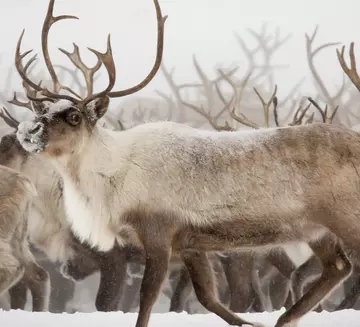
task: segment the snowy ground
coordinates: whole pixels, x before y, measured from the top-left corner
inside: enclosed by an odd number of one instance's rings
[[[93,313],[59,314],[43,313],[33,313],[25,311],[13,311],[0,311],[0,325],[6,327],[14,326],[39,327],[77,327],[81,326],[92,327],[97,327],[101,326],[108,327],[134,327],[137,315],[136,313],[130,313],[124,314],[120,312],[108,313],[101,313],[97,312]],[[185,313],[156,313],[151,315],[149,327],[171,327],[224,327],[229,325],[213,314],[201,314],[189,315]],[[318,313],[312,312],[308,314],[299,322],[298,327],[337,327],[342,326],[351,327],[360,326],[360,311],[350,310],[344,310],[331,313],[326,312]],[[241,316],[247,320],[261,322],[267,327],[273,327],[277,319],[283,311],[268,313],[261,313],[241,314]]]

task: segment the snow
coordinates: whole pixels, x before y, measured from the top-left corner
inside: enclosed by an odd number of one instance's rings
[[[54,327],[76,327],[80,326],[93,327],[103,326],[110,327],[134,327],[138,313],[125,313],[120,312],[102,313],[98,312],[90,313],[58,314],[47,313],[37,313],[15,310],[9,311],[0,311],[0,318],[1,326]],[[229,325],[214,314],[192,314],[182,313],[155,313],[151,315],[149,327],[159,327],[163,326],[180,327],[224,327]],[[352,327],[359,327],[360,316],[360,312],[352,309],[334,312],[324,312],[320,313],[312,312],[303,317],[298,323],[298,327],[318,327],[322,326],[331,327],[337,327],[341,326]],[[267,327],[273,327],[277,319],[285,310],[268,313],[251,313],[241,314],[241,317],[250,321],[254,321],[262,323]]]

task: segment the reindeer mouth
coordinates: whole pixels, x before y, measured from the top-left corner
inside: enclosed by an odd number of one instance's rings
[[[27,152],[38,153],[44,151],[47,143],[47,134],[45,131],[45,127],[43,123],[37,122],[28,122],[26,121],[19,124],[18,129],[16,134],[17,138],[21,145]]]

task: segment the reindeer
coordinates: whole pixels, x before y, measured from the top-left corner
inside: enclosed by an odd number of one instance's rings
[[[47,272],[38,265],[30,250],[27,238],[28,216],[32,200],[37,196],[37,192],[32,182],[25,176],[12,169],[0,165],[0,198],[1,202],[0,209],[1,214],[0,225],[0,294],[4,293],[14,285],[21,282],[28,286],[31,292],[33,303],[33,311],[46,311],[49,304],[49,300],[50,284]]]
[[[121,248],[116,247],[108,252],[99,252],[89,248],[87,244],[83,244],[72,234],[65,216],[65,210],[63,200],[63,186],[61,177],[53,167],[39,157],[29,155],[25,152],[16,139],[15,133],[6,134],[1,140],[0,153],[0,164],[11,167],[27,175],[35,183],[40,195],[33,204],[29,221],[29,232],[30,242],[47,254],[50,260],[64,262],[60,269],[63,275],[76,281],[82,279],[100,269],[101,277],[95,305],[98,311],[108,311],[117,310],[122,291],[126,270],[126,266],[130,253],[133,253],[133,249]],[[75,43],[73,53],[60,49],[66,54],[76,67],[80,69],[86,79],[86,88],[88,92],[92,91],[94,76],[101,66],[100,59],[94,67],[89,68],[82,62],[77,45]],[[11,298],[12,308],[24,308],[25,304],[26,288],[22,282],[9,289]],[[17,130],[19,123],[4,107],[1,116],[9,126]],[[26,103],[19,101],[15,92],[13,100],[8,101],[14,105],[33,110],[37,108],[36,103],[33,108],[30,101]],[[29,99],[36,95],[27,84],[22,83]],[[163,33],[159,29],[159,46],[157,59],[162,52],[161,47]],[[29,69],[29,65],[23,67],[25,73]],[[162,22],[158,15],[159,27]],[[63,88],[59,84],[59,89]]]
[[[182,109],[188,108],[205,119],[214,130],[221,131],[236,131],[234,127],[236,123],[253,128],[270,127],[270,108],[273,104],[273,114],[276,126],[281,126],[277,109],[285,104],[291,97],[296,90],[300,83],[298,83],[283,101],[278,102],[276,84],[269,100],[265,101],[258,90],[254,88],[254,94],[260,101],[263,107],[264,119],[263,126],[257,123],[247,115],[235,113],[247,106],[243,100],[249,82],[253,83],[274,67],[269,66],[271,54],[268,47],[263,46],[265,42],[264,30],[259,36],[259,46],[255,48],[256,52],[263,47],[267,65],[263,66],[252,61],[245,78],[240,83],[236,83],[232,75],[237,71],[237,67],[225,73],[221,69],[217,69],[219,76],[210,80],[194,55],[193,62],[201,83],[193,83],[177,84],[174,79],[174,68],[170,72],[163,66],[162,71],[176,101],[170,100],[174,98],[157,91],[174,110],[182,106]],[[292,298],[285,295],[289,293],[284,279],[290,280],[292,272],[297,268],[285,252],[275,251],[264,255],[256,253],[229,253],[224,261],[227,278],[231,294],[230,309],[236,312],[246,312],[252,307],[257,311],[271,311],[271,307],[281,308],[284,304],[287,309],[292,305]],[[302,100],[294,114],[292,121],[287,124],[291,126],[312,123],[314,119],[314,112],[307,118],[305,117],[312,103],[303,108]],[[276,267],[281,276],[275,277],[283,287],[274,287],[272,292],[267,292],[266,297],[262,290],[260,278],[264,281],[274,277],[272,266]],[[194,89],[200,94],[204,94],[205,101],[200,104],[185,100],[183,94],[190,89]],[[222,92],[220,83],[224,81],[230,85],[232,90],[230,99]],[[263,268],[264,274],[259,278],[255,265]],[[242,39],[239,39],[246,55],[250,53]],[[282,41],[274,40],[274,49],[281,45]],[[261,71],[253,76],[256,67],[264,67]],[[249,109],[250,115],[256,115],[257,111]],[[224,120],[225,113],[230,120]],[[279,37],[277,32],[275,38]],[[290,115],[293,110],[289,110]]]
[[[125,279],[127,262],[125,258],[130,250],[126,248],[103,253],[96,251],[89,251],[87,245],[80,242],[72,233],[67,222],[63,198],[63,183],[57,170],[39,157],[28,155],[16,139],[16,133],[19,123],[4,107],[0,116],[9,127],[16,131],[9,133],[2,137],[0,143],[0,164],[19,171],[31,179],[38,191],[39,196],[33,201],[31,213],[28,219],[28,232],[30,243],[43,252],[53,262],[63,263],[60,269],[63,276],[75,281],[82,279],[96,271],[100,270],[100,283],[95,302],[96,310],[101,311],[117,311]],[[24,309],[26,298],[26,285],[21,282],[9,289],[12,309]],[[18,99],[15,92],[13,99],[9,102],[19,107],[23,107],[32,110],[31,101],[23,102]],[[24,82],[23,85],[30,99],[35,95]],[[68,272],[67,268],[75,261],[78,269]],[[88,74],[87,67],[82,65],[84,75]],[[93,75],[90,75],[88,88],[92,82]],[[79,55],[76,62],[81,65]],[[117,251],[115,256],[112,252]]]
[[[297,299],[302,296],[303,287],[305,286],[306,276],[312,275],[321,274],[321,260],[315,255],[311,256],[304,264],[297,269],[293,276],[293,284],[298,286],[295,294]],[[358,262],[354,264],[352,276],[346,282],[348,291],[346,292],[346,296],[336,308],[336,310],[340,310],[348,308],[352,308],[359,297],[360,293],[360,267]],[[346,62],[344,56],[345,47],[343,46],[341,50],[342,51],[336,50],[339,63],[343,71],[355,87],[360,91],[360,78],[356,69],[356,62],[354,54],[354,45],[353,41],[350,45],[349,53],[350,59],[350,68]],[[328,94],[320,78],[317,78],[320,88],[325,90],[324,95]],[[337,98],[341,95],[344,88],[345,82],[344,82],[342,87],[338,93],[334,98],[327,97],[332,100]],[[311,38],[307,37],[308,44],[311,44],[316,34],[317,28]],[[320,111],[321,109],[319,105],[315,102],[315,107]],[[326,111],[327,107],[323,110],[324,114],[322,116],[326,116]],[[332,42],[324,46],[334,45]],[[350,249],[356,253],[357,249]],[[337,107],[333,111],[334,114],[338,107]],[[332,113],[331,117],[333,117]],[[356,128],[354,128],[355,132]]]
[[[82,260],[79,265],[85,275],[90,275],[93,271],[88,263],[95,261],[101,277],[95,305],[98,311],[109,311],[116,310],[126,272],[126,261],[120,262],[121,258],[119,254],[115,257],[109,253],[89,252],[85,250],[87,245],[81,243],[72,233],[66,218],[63,197],[63,184],[60,176],[54,168],[41,158],[27,154],[20,145],[14,132],[2,137],[0,143],[0,164],[16,170],[27,176],[34,184],[37,189],[38,195],[32,203],[28,219],[28,232],[29,242],[44,253],[53,262],[63,262],[66,266],[67,262],[81,256]],[[12,309],[24,309],[26,296],[25,283],[19,283],[9,290]],[[19,123],[6,111],[1,116],[16,130]],[[81,276],[74,273],[71,277],[76,280]],[[66,269],[61,272],[66,276]]]
[[[344,250],[358,248],[360,227],[357,217],[360,198],[358,167],[360,168],[360,134],[349,129],[328,124],[316,124],[246,131],[220,132],[201,130],[173,122],[146,123],[122,132],[106,130],[96,122],[106,113],[111,98],[127,95],[138,90],[139,85],[123,91],[113,91],[116,79],[116,71],[109,37],[105,54],[90,49],[103,63],[108,73],[109,83],[104,90],[81,99],[73,95],[55,93],[33,82],[19,66],[22,56],[16,51],[16,67],[22,79],[33,88],[42,93],[42,97],[32,100],[40,104],[34,119],[19,124],[17,138],[26,151],[43,158],[56,167],[64,180],[64,200],[67,210],[67,217],[72,229],[79,239],[102,251],[109,251],[116,245],[133,244],[146,252],[145,270],[141,287],[140,307],[136,327],[144,327],[148,324],[152,307],[158,296],[167,273],[171,256],[179,255],[187,267],[198,299],[210,311],[215,313],[231,325],[258,324],[246,321],[221,305],[216,297],[212,269],[207,254],[216,251],[265,251],[291,243],[308,242],[323,264],[323,274],[306,294],[277,320],[276,327],[286,326],[299,319],[314,307],[350,274],[356,255]],[[44,24],[45,31],[62,16],[55,18],[48,14]],[[326,239],[327,249],[322,246]],[[20,37],[17,51],[22,43]],[[49,65],[49,56],[44,57]]]
[[[63,262],[60,270],[63,276],[77,282],[100,270],[100,284],[95,304],[98,311],[117,311],[123,288],[127,262],[145,262],[144,256],[134,249],[127,247],[123,248],[115,247],[109,252],[99,252],[80,242],[71,232],[68,227],[63,206],[62,191],[62,180],[55,170],[40,158],[29,156],[22,148],[17,141],[14,132],[4,136],[1,142],[6,145],[0,153],[0,162],[30,176],[35,182],[38,189],[41,189],[41,196],[36,206],[34,206],[32,215],[29,219],[33,227],[30,232],[30,239],[35,245],[48,255],[51,260]],[[81,59],[78,47],[74,43],[74,52],[71,53],[61,49],[81,71],[86,77],[87,91],[92,91],[95,72],[100,68],[99,62],[92,68],[87,67]],[[24,309],[25,303],[26,289],[23,284],[18,284],[9,291],[11,296],[12,308]],[[172,308],[177,311],[184,307],[180,305],[186,297],[184,288],[178,288],[172,297],[172,303],[179,303]],[[4,107],[0,116],[8,126],[17,130],[19,123]],[[23,102],[18,99],[15,92],[13,99],[9,102],[14,105],[33,110],[31,102]],[[33,98],[35,94],[26,83],[22,83],[29,99]],[[43,171],[47,172],[47,176],[42,175]],[[54,254],[52,250],[62,252]],[[175,269],[179,262],[175,262]],[[28,66],[24,68],[25,72],[29,67]],[[179,284],[184,283],[180,279]]]

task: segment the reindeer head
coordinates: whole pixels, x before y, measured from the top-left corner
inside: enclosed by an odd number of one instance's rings
[[[96,123],[107,111],[110,98],[126,96],[142,89],[151,81],[157,72],[161,63],[163,50],[164,23],[167,17],[163,17],[157,0],[153,0],[156,8],[158,32],[157,49],[156,59],[152,69],[142,82],[128,89],[117,91],[112,91],[116,78],[116,71],[111,48],[110,34],[107,43],[107,50],[104,54],[89,48],[97,57],[98,61],[94,67],[89,68],[81,60],[78,47],[75,43],[73,53],[60,49],[84,75],[86,81],[87,93],[84,97],[79,96],[72,90],[61,85],[51,62],[48,50],[48,36],[50,28],[56,21],[77,17],[65,15],[53,17],[54,0],[50,0],[48,11],[42,29],[42,49],[46,65],[53,82],[53,92],[33,82],[27,75],[27,69],[36,58],[36,56],[32,57],[23,67],[22,60],[31,50],[21,54],[20,49],[22,39],[24,32],[20,36],[16,49],[15,64],[18,72],[27,88],[35,92],[35,96],[27,91],[27,96],[31,101],[36,117],[30,121],[23,122],[19,125],[17,136],[24,149],[29,152],[44,153],[51,156],[59,156],[74,153],[83,149],[88,139],[96,133]],[[93,77],[95,73],[103,64],[106,69],[109,79],[108,85],[102,92],[93,93]],[[60,90],[69,91],[71,95],[60,94]],[[43,97],[36,97],[39,92]]]
[[[87,140],[90,138],[96,123],[105,113],[108,107],[109,101],[109,97],[105,96],[93,100],[85,106],[79,105],[68,100],[60,100],[45,107],[45,113],[37,116],[31,121],[27,121],[20,123],[17,133],[17,136],[23,148],[29,152],[42,152],[52,156],[58,156],[73,153],[81,150]]]

